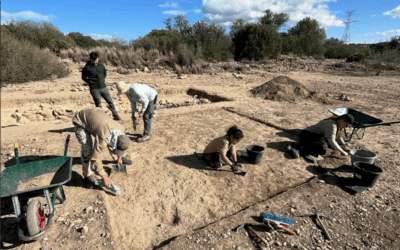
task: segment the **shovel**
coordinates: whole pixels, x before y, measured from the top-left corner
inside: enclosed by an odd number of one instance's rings
[[[127,174],[126,164],[122,164],[118,163],[116,165],[112,165],[111,172],[110,171],[110,176],[114,173],[124,173],[124,175],[128,175]]]

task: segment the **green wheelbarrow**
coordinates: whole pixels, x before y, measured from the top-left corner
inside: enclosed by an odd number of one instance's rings
[[[70,181],[72,174],[72,158],[67,156],[68,146],[70,135],[68,135],[65,144],[64,156],[55,158],[21,164],[19,164],[18,149],[18,143],[15,144],[15,154],[16,164],[5,169],[1,174],[1,198],[11,198],[13,204],[14,212],[16,216],[18,229],[18,238],[22,241],[35,241],[41,239],[49,228],[54,214],[54,207],[56,199],[59,200],[60,204],[64,203],[66,199],[62,185]],[[45,197],[48,205],[48,214],[45,214],[45,210],[39,200],[31,200],[28,205],[28,199],[39,196]],[[27,232],[27,236],[21,228],[22,224],[22,217],[25,217]]]

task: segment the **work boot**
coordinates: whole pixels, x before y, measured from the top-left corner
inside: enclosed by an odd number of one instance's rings
[[[133,161],[124,157],[122,157],[122,164],[128,165],[132,165],[133,163]]]
[[[148,141],[151,139],[151,136],[147,135],[143,135],[142,137],[138,139],[138,142],[141,143]]]
[[[114,116],[113,119],[117,121],[122,121],[122,118],[121,117],[117,115],[118,116]]]
[[[85,188],[90,189],[91,189],[96,185],[95,182],[96,181],[94,177],[92,176],[87,176],[89,177],[84,177],[83,179],[83,183],[85,187]]]
[[[300,157],[300,153],[299,150],[296,149],[291,146],[293,145],[288,145],[287,148],[288,152],[292,155],[292,157],[296,159]]]

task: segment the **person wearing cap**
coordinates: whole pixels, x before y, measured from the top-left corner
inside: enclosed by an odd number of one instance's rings
[[[344,141],[339,132],[343,129],[354,123],[354,118],[351,114],[347,114],[340,116],[335,116],[321,121],[314,125],[307,127],[299,133],[299,137],[300,141],[298,146],[292,145],[289,146],[289,150],[296,159],[301,155],[305,156],[310,155],[315,156],[322,155],[326,155],[326,150],[329,146],[333,149],[339,152],[344,156],[348,156],[348,153],[350,150],[346,145]]]
[[[86,64],[82,70],[82,80],[86,82],[89,86],[91,95],[95,103],[95,107],[102,108],[101,99],[103,97],[111,111],[113,116],[114,120],[122,120],[119,116],[112,98],[108,89],[105,83],[105,79],[107,75],[107,72],[105,67],[98,57],[98,53],[94,52],[90,52],[90,60]]]
[[[94,173],[102,177],[106,186],[110,186],[112,182],[105,171],[103,169],[102,165],[101,154],[105,148],[108,148],[109,152],[114,160],[118,163],[129,164],[133,162],[122,157],[124,155],[130,144],[130,140],[128,136],[123,133],[124,130],[121,124],[115,121],[100,108],[90,108],[86,108],[76,113],[73,118],[72,121],[76,129],[75,133],[78,140],[82,146],[81,151],[82,168],[83,172],[85,186],[89,188],[93,186],[96,179],[93,175]],[[92,136],[95,142],[92,145]]]
[[[152,113],[154,112],[157,101],[157,97],[158,95],[156,91],[147,85],[138,83],[128,84],[121,81],[117,83],[116,87],[118,91],[119,96],[126,94],[131,104],[132,120],[136,117],[136,118],[143,117],[144,125],[144,132],[142,137],[137,141],[142,142],[149,141],[151,138],[151,125]],[[136,103],[140,103],[142,105],[142,109],[137,112]]]

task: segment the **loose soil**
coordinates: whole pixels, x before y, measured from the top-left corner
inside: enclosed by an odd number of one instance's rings
[[[43,174],[41,175],[28,180],[23,180],[19,181],[18,187],[16,191],[18,192],[30,189],[38,188],[39,187],[46,186],[50,185],[55,175],[55,171],[51,173]]]
[[[81,81],[78,68],[69,76],[54,82],[48,81],[34,82],[3,88],[1,95],[1,155],[1,170],[14,165],[13,145],[18,142],[21,163],[63,155],[65,138],[71,135],[68,153],[73,159],[72,180],[64,185],[67,199],[63,204],[56,204],[52,225],[41,240],[31,243],[18,241],[16,221],[11,200],[1,199],[1,232],[2,248],[10,249],[96,249],[256,249],[261,247],[250,231],[243,230],[236,233],[234,229],[244,223],[253,223],[256,231],[269,242],[269,249],[399,249],[399,234],[394,228],[400,224],[400,184],[398,178],[400,167],[400,125],[368,128],[363,140],[352,138],[349,148],[365,148],[377,154],[376,164],[384,170],[374,187],[354,195],[338,184],[339,180],[329,173],[330,169],[340,176],[351,175],[348,165],[351,157],[336,157],[328,155],[319,161],[319,168],[301,158],[293,160],[284,148],[297,139],[296,134],[301,129],[331,116],[327,109],[342,107],[350,107],[386,121],[400,120],[398,101],[400,97],[400,79],[397,75],[381,73],[379,77],[336,76],[319,72],[271,72],[255,67],[248,70],[237,79],[229,72],[207,75],[190,75],[185,79],[177,79],[177,75],[157,73],[121,75],[109,66],[108,87],[123,120],[122,124],[133,141],[128,151],[134,162],[128,169],[128,175],[117,173],[110,176],[113,182],[120,187],[121,195],[116,197],[108,194],[101,189],[87,189],[83,186],[79,144],[75,137],[71,118],[73,113],[85,107],[94,106],[90,94]],[[219,172],[211,169],[194,155],[195,151],[204,149],[209,141],[224,134],[231,125],[238,125],[246,136],[237,149],[244,150],[247,145],[256,144],[266,148],[260,165],[243,164],[246,176],[234,175],[226,165]],[[159,100],[163,100],[163,115],[153,119],[152,140],[142,144],[135,141],[143,131],[143,121],[134,132],[130,118],[130,106],[126,96],[119,99],[113,83],[118,81],[141,82],[152,86],[159,92]],[[261,97],[254,97],[250,90],[279,77],[284,77],[289,85],[296,86],[288,78],[302,84],[304,91],[315,92],[332,102],[324,105],[307,96],[278,102]],[[294,236],[270,232],[256,221],[262,211],[296,219],[296,224],[291,228],[299,234]],[[302,218],[297,215],[312,213],[315,209],[331,217],[323,220],[333,240],[329,242],[312,218]],[[114,164],[110,156],[105,152],[103,162],[106,172]],[[355,101],[346,102],[336,99],[343,93]]]
[[[304,99],[310,99],[323,104],[330,104],[333,102],[320,95],[315,91],[312,91],[299,82],[290,78],[286,76],[279,76],[257,87],[250,90],[254,97],[261,97],[268,100],[285,101],[290,101],[294,102],[297,98]]]

